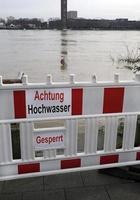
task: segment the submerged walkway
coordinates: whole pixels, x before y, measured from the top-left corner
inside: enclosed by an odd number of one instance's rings
[[[140,200],[140,182],[134,182],[136,181],[122,179],[104,174],[99,173],[99,172],[95,170],[93,171],[80,172],[64,174],[47,176],[34,178],[30,178],[18,180],[6,181],[0,182],[0,200],[32,200],[30,199],[37,200],[126,200],[124,199],[131,200]]]

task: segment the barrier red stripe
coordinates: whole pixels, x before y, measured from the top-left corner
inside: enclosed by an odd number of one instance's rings
[[[104,91],[104,100],[103,109],[103,113],[117,113],[122,112],[123,108],[124,92],[124,88],[105,88]]]
[[[74,168],[81,167],[81,159],[73,159],[69,160],[61,160],[61,169]]]
[[[105,156],[101,156],[100,159],[100,164],[103,165],[101,164],[106,164],[117,163],[119,159],[119,155],[109,155]]]
[[[83,89],[81,88],[79,89],[72,89],[72,115],[82,115],[82,111],[83,101]]]
[[[23,90],[19,91],[13,91],[14,101],[14,106],[15,116],[16,120],[18,118],[26,118],[26,104],[25,95],[25,91]]]
[[[18,174],[31,173],[36,172],[40,172],[40,163],[37,163],[33,164],[26,164],[18,165]]]
[[[136,160],[140,160],[140,152],[137,152],[136,156]]]

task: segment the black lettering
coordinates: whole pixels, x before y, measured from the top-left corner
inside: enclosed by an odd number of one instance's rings
[[[40,114],[44,113],[43,114],[50,113],[54,113],[58,112],[56,113],[62,112],[60,113],[65,112],[70,112],[71,105],[63,105],[49,106],[45,106],[43,103],[42,105],[37,107],[38,106],[28,105],[28,114]]]
[[[38,107],[38,113],[41,114],[42,112],[42,107]]]
[[[64,108],[62,104],[60,107],[60,112],[64,112],[63,111]]]
[[[38,110],[37,107],[33,107],[35,108],[32,110],[34,110],[34,114],[37,114]]]
[[[66,104],[64,107],[64,112],[68,112],[67,111],[68,106]]]
[[[43,103],[42,105],[42,113],[46,113],[46,105],[45,107]]]
[[[52,112],[55,113],[56,111],[56,106],[52,106]]]
[[[28,114],[33,114],[33,105],[28,105]]]
[[[69,113],[70,109],[70,105],[68,105],[68,110],[67,110]]]
[[[56,106],[56,112],[59,112],[59,106]]]
[[[47,113],[51,113],[52,111],[52,107],[48,106],[47,108],[46,106]]]

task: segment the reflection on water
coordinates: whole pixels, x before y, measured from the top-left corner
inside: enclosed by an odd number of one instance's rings
[[[76,40],[69,39],[69,31],[67,30],[62,30],[61,33],[61,61],[60,59],[61,66],[61,70],[67,70],[68,64],[69,54],[68,52],[69,46],[74,45],[72,46],[76,45]]]
[[[68,51],[67,47],[68,45],[67,34],[67,30],[62,30],[61,33],[61,62],[60,60],[61,64],[61,70],[66,70],[67,69],[68,55]]]

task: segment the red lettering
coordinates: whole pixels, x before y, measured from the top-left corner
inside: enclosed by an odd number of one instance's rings
[[[44,100],[44,94],[42,93],[40,93],[40,100]]]
[[[49,144],[52,143],[53,139],[52,141],[52,137],[49,137]]]
[[[37,136],[36,141],[39,145],[41,142],[41,137],[39,136]]]
[[[39,94],[37,90],[35,94],[34,100],[39,100]]]
[[[56,136],[50,137],[52,136],[48,137],[44,137],[38,136],[36,138],[36,143],[38,144],[43,143],[41,144],[48,143],[49,144],[57,142],[63,142],[63,135],[59,135],[61,136]]]
[[[60,136],[61,142],[63,142],[63,135]]]
[[[43,92],[36,91],[34,96],[34,100],[39,100],[44,101],[42,100],[49,101],[58,101],[62,103],[63,101],[64,103],[64,93],[62,92],[63,93],[59,92],[53,92],[44,90]]]
[[[56,137],[53,137],[53,142],[56,142]]]
[[[45,142],[45,138],[42,138],[41,142],[44,143]]]

